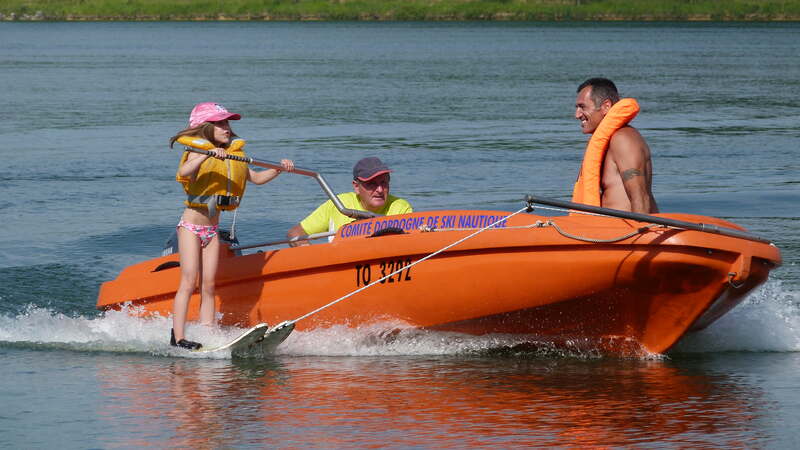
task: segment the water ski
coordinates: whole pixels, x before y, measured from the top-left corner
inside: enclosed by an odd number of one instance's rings
[[[200,349],[191,351],[197,353],[211,353],[230,349],[232,358],[252,358],[265,357],[273,354],[277,346],[285,340],[294,328],[294,323],[282,322],[271,329],[267,323],[261,323],[247,330],[232,341],[223,345],[215,347],[204,347]]]

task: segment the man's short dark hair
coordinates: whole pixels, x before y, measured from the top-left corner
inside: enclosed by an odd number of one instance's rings
[[[605,100],[610,100],[612,104],[614,104],[619,101],[619,94],[615,85],[611,80],[604,78],[597,77],[595,78],[591,78],[581,83],[576,92],[578,93],[586,87],[591,86],[592,88],[590,97],[598,109]]]

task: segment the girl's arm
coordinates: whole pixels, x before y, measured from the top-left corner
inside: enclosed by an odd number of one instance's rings
[[[282,170],[270,169],[259,171],[254,171],[253,169],[249,169],[248,174],[248,180],[257,185],[261,185],[270,181],[279,175],[282,171]],[[294,164],[292,160],[282,158],[281,163],[283,170],[289,171],[294,171]]]
[[[179,167],[178,175],[184,177],[194,177],[202,164],[210,155],[191,152],[184,163]],[[214,157],[221,159],[225,159],[226,155],[225,151],[220,148],[214,148],[211,152],[215,153]]]

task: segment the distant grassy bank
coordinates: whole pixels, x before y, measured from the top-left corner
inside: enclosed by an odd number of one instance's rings
[[[531,21],[585,21],[590,20],[631,21],[800,21],[800,0],[506,0],[484,1],[460,0],[1,0],[0,5],[0,21],[43,21],[129,20],[140,21],[183,20],[378,20],[409,21],[486,20]]]

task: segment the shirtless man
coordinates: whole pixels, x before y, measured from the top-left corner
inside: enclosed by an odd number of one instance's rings
[[[601,207],[647,214],[658,212],[658,207],[651,191],[652,177],[652,167],[650,150],[644,139],[636,129],[630,126],[624,126],[614,133],[611,138],[602,169],[601,180]],[[613,82],[604,78],[590,78],[580,85],[577,90],[575,118],[580,121],[581,129],[584,134],[592,134],[606,115],[613,104],[619,101],[619,94]]]

